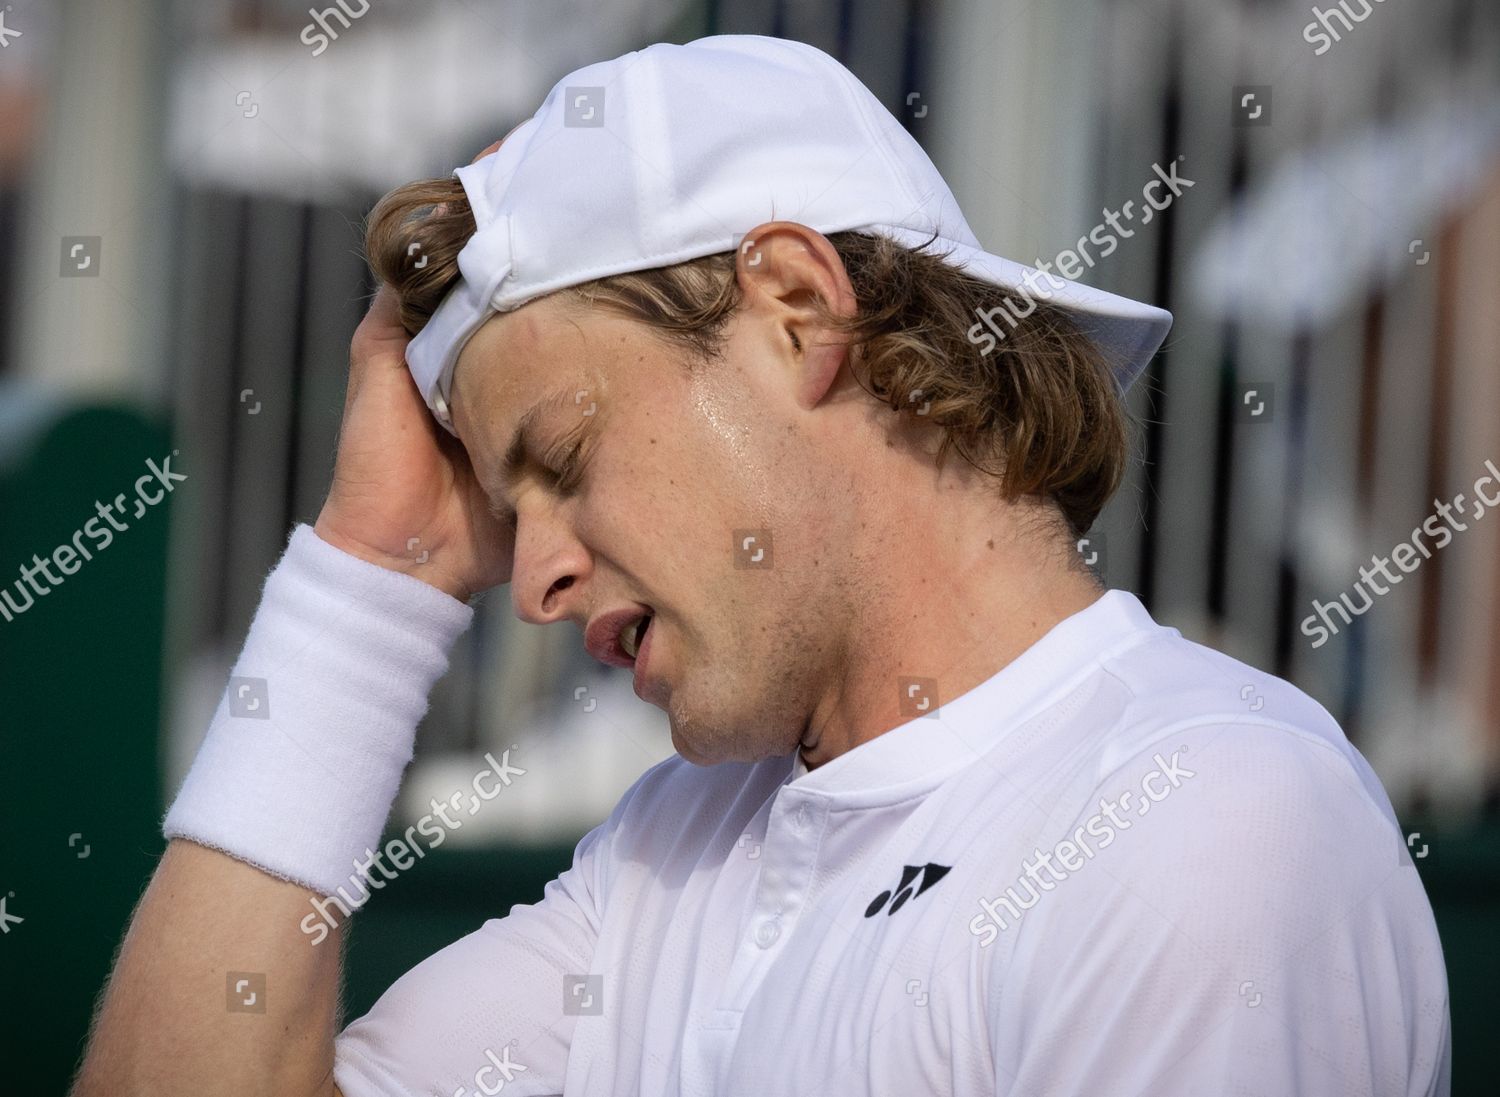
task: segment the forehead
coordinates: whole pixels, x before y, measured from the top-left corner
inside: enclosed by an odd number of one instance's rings
[[[512,311],[491,316],[467,342],[458,356],[452,385],[455,421],[462,437],[466,425],[471,431],[509,410],[511,416],[519,415],[539,393],[536,386],[558,372],[553,360],[561,348],[575,338],[554,299],[544,298]]]
[[[463,348],[455,368],[451,399],[455,427],[482,482],[491,487],[504,484],[508,458],[516,456],[519,442],[538,452],[542,441],[555,441],[557,417],[579,408],[589,408],[583,425],[592,428],[600,425],[606,395],[613,388],[630,387],[632,378],[619,376],[615,364],[645,362],[651,336],[643,326],[605,310],[591,309],[556,294],[489,318]]]
[[[506,454],[524,440],[523,431],[534,433],[537,420],[580,384],[569,363],[578,359],[576,353],[567,353],[576,337],[546,299],[489,318],[461,350],[456,366],[452,386],[453,423],[482,483],[492,488],[502,482]]]

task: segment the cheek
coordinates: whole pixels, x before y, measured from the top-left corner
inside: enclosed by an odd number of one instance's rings
[[[766,576],[736,568],[734,546],[736,531],[764,528],[764,520],[744,517],[733,494],[723,495],[724,456],[704,450],[683,432],[672,436],[644,434],[635,454],[615,461],[591,484],[578,509],[578,534],[599,563],[622,578],[626,595],[652,604],[671,619],[675,646],[698,651],[716,629],[712,621],[741,612],[752,591],[741,589],[747,584],[758,591]]]
[[[785,502],[798,486],[785,477],[789,425],[775,416],[774,394],[758,392],[746,383],[744,368],[731,360],[695,372],[687,396],[682,434],[684,446],[682,462],[695,468],[701,496],[722,520],[724,538],[728,540],[730,528],[772,528],[785,513]]]
[[[796,518],[796,501],[804,486],[787,482],[786,467],[795,465],[795,437],[770,404],[769,394],[755,393],[744,382],[744,369],[733,361],[724,360],[655,378],[652,385],[618,388],[610,397],[616,409],[607,438],[594,455],[585,506],[580,509],[580,532],[600,552],[668,598],[673,576],[697,576],[696,588],[714,585],[715,578],[743,581],[747,574],[736,566],[737,533],[749,532],[774,543],[778,526],[790,528]]]
[[[594,551],[616,563],[627,574],[638,575],[649,584],[681,570],[704,551],[703,534],[712,523],[711,506],[705,494],[705,481],[710,478],[700,456],[687,449],[682,438],[652,427],[634,429],[610,447],[602,447],[591,462],[587,487],[577,512],[579,535]]]

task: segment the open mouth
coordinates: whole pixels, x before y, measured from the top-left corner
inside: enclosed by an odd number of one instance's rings
[[[597,614],[585,627],[584,647],[599,662],[612,667],[633,668],[643,651],[649,658],[651,627],[655,614],[651,606],[641,603],[630,603],[619,608]]]
[[[619,642],[622,649],[632,660],[636,658],[652,620],[652,615],[646,614],[624,628],[619,635]]]

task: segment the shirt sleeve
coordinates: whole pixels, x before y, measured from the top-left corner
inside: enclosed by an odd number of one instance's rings
[[[396,981],[364,1016],[350,1024],[336,1040],[334,1078],[345,1097],[450,1097],[500,1091],[511,1097],[561,1094],[575,1017],[564,1013],[564,976],[588,973],[599,928],[598,867],[615,815],[579,841],[571,866],[547,885],[539,903],[515,906],[507,916],[486,921],[480,928],[427,958]]]
[[[1158,741],[1104,778],[1091,809],[1103,821],[1085,834],[1114,836],[1061,880],[1052,881],[1015,929],[1013,949],[992,961],[989,1018],[998,1094],[1201,1095],[1447,1097],[1450,1054],[1446,976],[1431,908],[1383,792],[1353,748],[1292,728],[1237,723],[1193,728]],[[1098,800],[1125,790],[1135,795],[1114,809],[1121,826],[1109,824]],[[1067,832],[1093,820],[1087,810]]]

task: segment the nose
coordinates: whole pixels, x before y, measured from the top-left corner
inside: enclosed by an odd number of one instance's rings
[[[584,587],[592,569],[591,554],[557,513],[556,507],[547,502],[539,502],[537,506],[523,509],[519,504],[511,584],[513,610],[517,617],[529,623],[546,624],[576,616],[570,612],[584,596]]]

